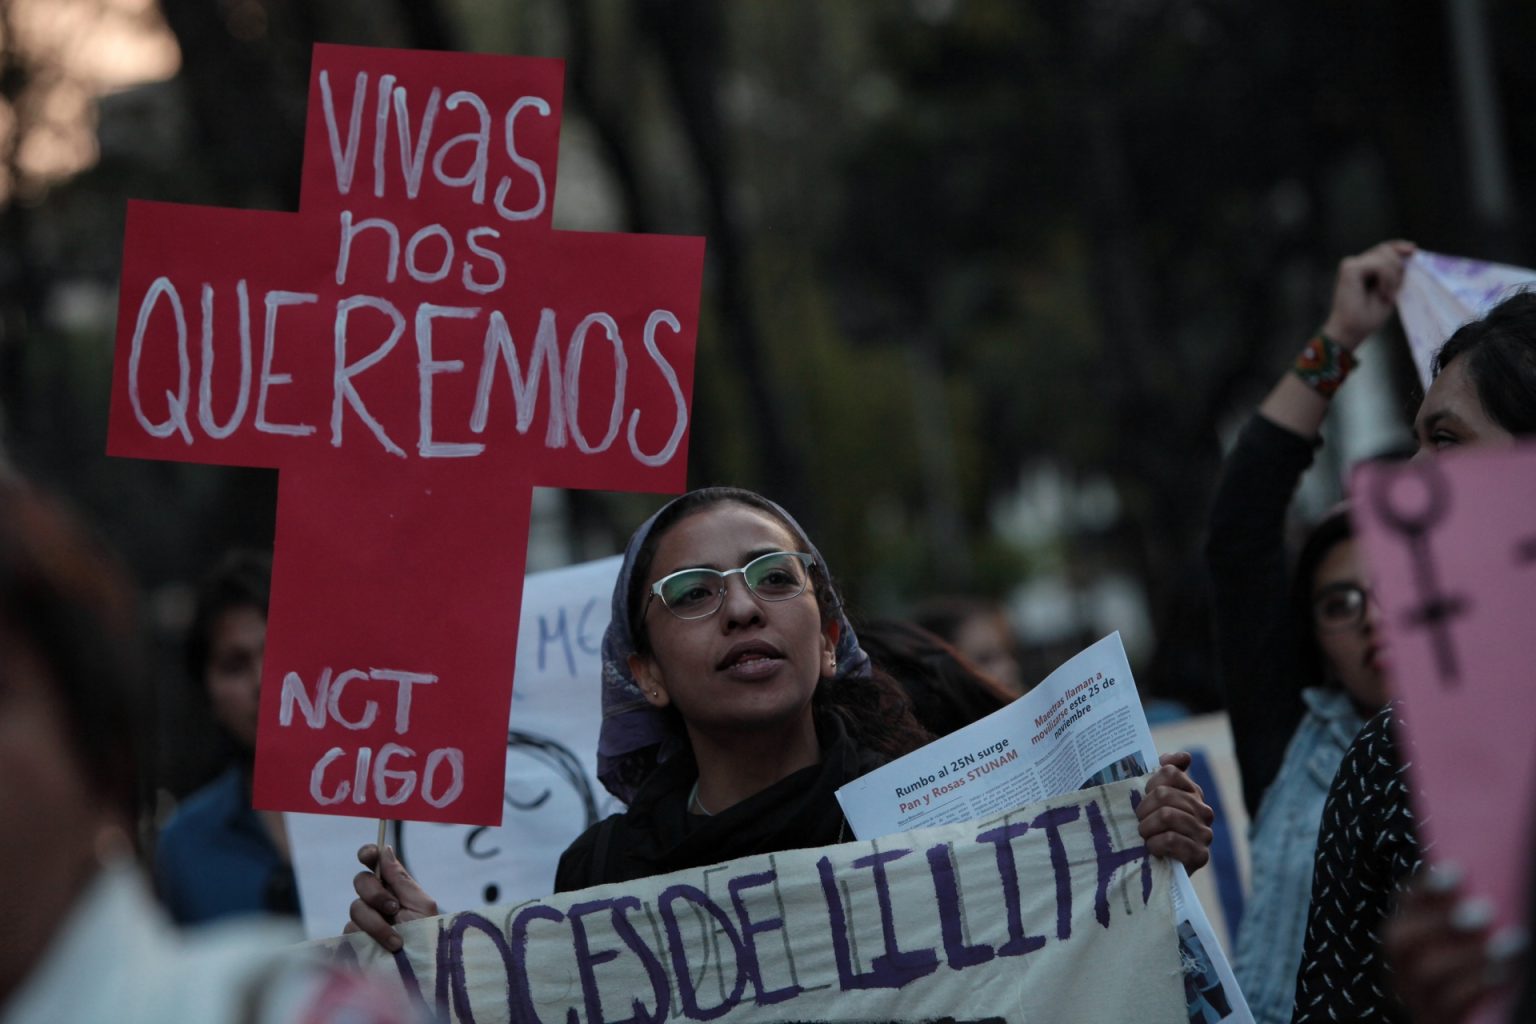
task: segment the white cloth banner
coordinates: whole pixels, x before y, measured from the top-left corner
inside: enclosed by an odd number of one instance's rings
[[[1435,353],[1458,327],[1485,314],[1493,306],[1516,291],[1536,285],[1536,270],[1422,251],[1418,251],[1409,261],[1397,302],[1398,309],[1421,382],[1427,390],[1431,380],[1430,370]]]
[[[559,855],[586,827],[623,808],[594,777],[600,720],[601,640],[610,617],[611,597],[621,558],[615,557],[530,575],[525,580],[514,690],[510,715],[503,824],[496,828],[414,822],[392,822],[387,835],[409,869],[443,907],[470,907],[490,903],[512,903],[549,893]],[[287,820],[306,933],[313,938],[337,934],[347,920],[358,847],[377,840],[377,820],[324,815],[287,814]]]
[[[990,818],[836,846],[763,855],[669,875],[413,922],[400,928],[406,947],[392,956],[361,935],[326,940],[337,961],[360,965],[398,983],[437,1020],[539,1024],[654,1024],[679,1018],[703,1022],[1088,1021],[1187,1022],[1189,1018],[1172,906],[1170,865],[1145,851],[1132,801],[1146,780],[1138,778],[1076,792]]]

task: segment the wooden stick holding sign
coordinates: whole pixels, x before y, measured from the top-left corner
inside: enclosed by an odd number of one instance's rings
[[[300,213],[286,214],[133,202],[128,211],[108,450],[118,456],[280,468],[278,522],[254,784],[257,807],[466,824],[498,823],[532,487],[541,485],[666,492],[683,489],[703,239],[556,231],[550,225],[564,70],[560,61],[320,45],[314,49]]]

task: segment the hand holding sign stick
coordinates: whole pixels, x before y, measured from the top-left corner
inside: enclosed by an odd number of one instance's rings
[[[357,853],[359,862],[370,869],[357,874],[353,883],[358,896],[349,907],[349,920],[342,929],[343,933],[364,932],[390,951],[399,950],[402,940],[394,926],[442,913],[435,901],[415,880],[392,847],[381,842],[375,845],[364,845]]]
[[[378,823],[378,833],[376,843],[377,849],[382,850],[386,847],[387,832],[389,823],[387,819],[381,818]],[[381,864],[376,862],[374,871],[375,877],[381,877]]]

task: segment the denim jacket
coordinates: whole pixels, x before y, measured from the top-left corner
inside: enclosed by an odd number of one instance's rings
[[[1324,803],[1342,758],[1364,721],[1343,690],[1310,688],[1302,692],[1307,711],[1287,747],[1280,770],[1265,793],[1250,832],[1252,892],[1245,907],[1237,939],[1234,970],[1257,1024],[1285,1024],[1291,1020],[1297,971],[1304,939],[1311,889],[1315,848]]]

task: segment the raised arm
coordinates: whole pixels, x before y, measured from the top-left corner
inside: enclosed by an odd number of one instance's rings
[[[1312,461],[1319,428],[1340,382],[1354,363],[1354,350],[1389,318],[1413,244],[1393,240],[1341,261],[1330,312],[1319,335],[1309,341],[1295,363],[1272,389],[1228,456],[1212,507],[1205,554],[1213,581],[1218,667],[1232,726],[1247,808],[1251,816],[1282,761],[1287,744],[1303,712],[1300,690],[1306,681],[1294,678],[1294,640],[1289,627],[1289,583],[1284,538],[1285,513],[1301,476]]]
[[[1381,243],[1362,253],[1343,259],[1339,265],[1330,312],[1317,337],[1310,340],[1294,368],[1285,373],[1259,407],[1259,413],[1272,422],[1307,440],[1315,439],[1338,383],[1354,364],[1354,353],[1367,338],[1385,324],[1393,310],[1414,245],[1402,239]]]

